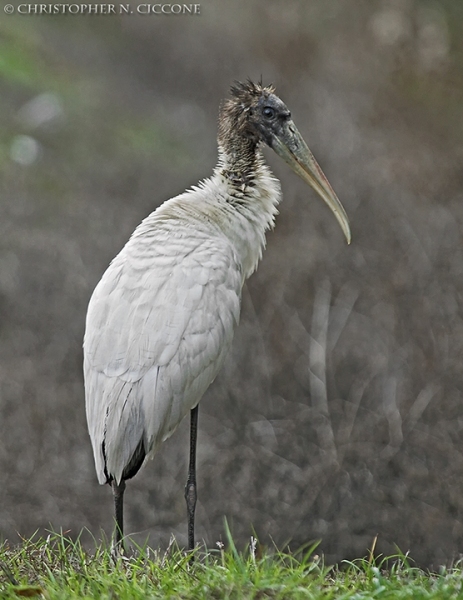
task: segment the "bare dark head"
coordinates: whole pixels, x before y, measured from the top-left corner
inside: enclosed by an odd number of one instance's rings
[[[222,107],[219,122],[219,141],[225,141],[225,137],[233,131],[234,135],[238,135],[247,138],[256,144],[261,140],[272,147],[272,135],[277,135],[282,126],[290,120],[291,113],[281,99],[275,95],[273,86],[264,86],[249,80],[245,83],[237,82],[231,88],[231,98],[225,101]]]
[[[349,244],[350,232],[348,219],[343,207],[291,118],[291,114],[284,102],[276,95],[273,86],[264,86],[249,80],[245,83],[237,82],[231,89],[231,98],[223,103],[220,114],[218,142],[225,157],[228,170],[239,181],[246,181],[255,163],[256,150],[261,141],[271,148],[307,183],[319,194],[332,210],[341,226]]]

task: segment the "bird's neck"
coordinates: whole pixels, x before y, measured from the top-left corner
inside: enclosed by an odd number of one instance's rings
[[[229,133],[224,139],[219,139],[219,158],[217,168],[228,181],[231,188],[235,188],[241,191],[245,186],[253,185],[257,169],[259,165],[263,160],[256,141],[252,139],[236,135],[234,136]]]
[[[228,239],[234,251],[236,261],[239,265],[243,282],[256,268],[265,246],[265,233],[272,228],[281,196],[280,184],[271,172],[258,148],[254,146],[253,155],[246,158],[229,152],[219,144],[219,161],[211,177],[202,181],[198,186],[166,202],[147,218],[137,230],[141,233],[154,228],[155,223],[158,230],[161,222],[172,224],[176,219],[181,223],[188,223],[188,229],[193,221],[196,228],[211,236],[218,232]]]
[[[240,260],[244,279],[248,277],[256,268],[265,246],[265,233],[273,227],[278,205],[281,198],[281,191],[279,182],[272,174],[257,146],[249,144],[248,148],[242,148],[240,152],[230,152],[230,148],[224,148],[219,145],[219,161],[210,182],[219,189],[223,214],[220,220],[220,227],[232,243]]]

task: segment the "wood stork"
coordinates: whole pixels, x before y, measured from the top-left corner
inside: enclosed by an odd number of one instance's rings
[[[211,177],[189,190],[163,203],[138,226],[125,246],[110,264],[92,295],[88,309],[84,342],[84,368],[87,418],[99,483],[111,483],[115,505],[115,542],[121,548],[123,536],[123,497],[126,480],[132,478],[173,432],[189,411],[191,415],[189,474],[185,490],[188,519],[188,549],[194,548],[194,516],[197,497],[195,459],[199,401],[216,376],[231,346],[234,330],[239,321],[242,285],[256,268],[265,245],[265,234],[273,225],[281,195],[279,183],[263,160],[262,145],[267,144],[305,181],[313,187],[334,213],[349,244],[350,234],[348,219],[343,207],[291,119],[291,113],[272,88],[248,81],[231,86],[231,97],[221,107],[218,132],[218,163]]]

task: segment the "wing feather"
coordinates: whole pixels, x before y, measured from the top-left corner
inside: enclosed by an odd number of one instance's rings
[[[103,484],[109,475],[119,480],[142,438],[147,454],[153,453],[161,442],[173,432],[183,417],[200,399],[216,375],[230,347],[234,330],[239,318],[242,275],[232,246],[224,236],[199,229],[192,232],[190,224],[175,223],[175,230],[168,221],[157,221],[154,212],[149,223],[144,222],[109,267],[94,291],[89,305],[84,343],[84,367],[87,415],[99,480]],[[141,235],[139,229],[143,226],[146,235]]]

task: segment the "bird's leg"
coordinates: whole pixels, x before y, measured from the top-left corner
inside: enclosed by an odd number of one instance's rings
[[[115,548],[118,552],[124,550],[123,537],[123,498],[126,485],[123,479],[118,485],[114,478],[111,483],[113,492],[115,509],[115,517],[116,525],[114,537],[115,541]]]
[[[193,550],[195,545],[194,538],[194,524],[195,508],[197,499],[196,480],[196,447],[197,433],[198,411],[198,405],[192,409],[190,414],[191,418],[190,433],[190,453],[188,477],[185,489],[185,497],[187,506],[188,522],[188,550]]]

